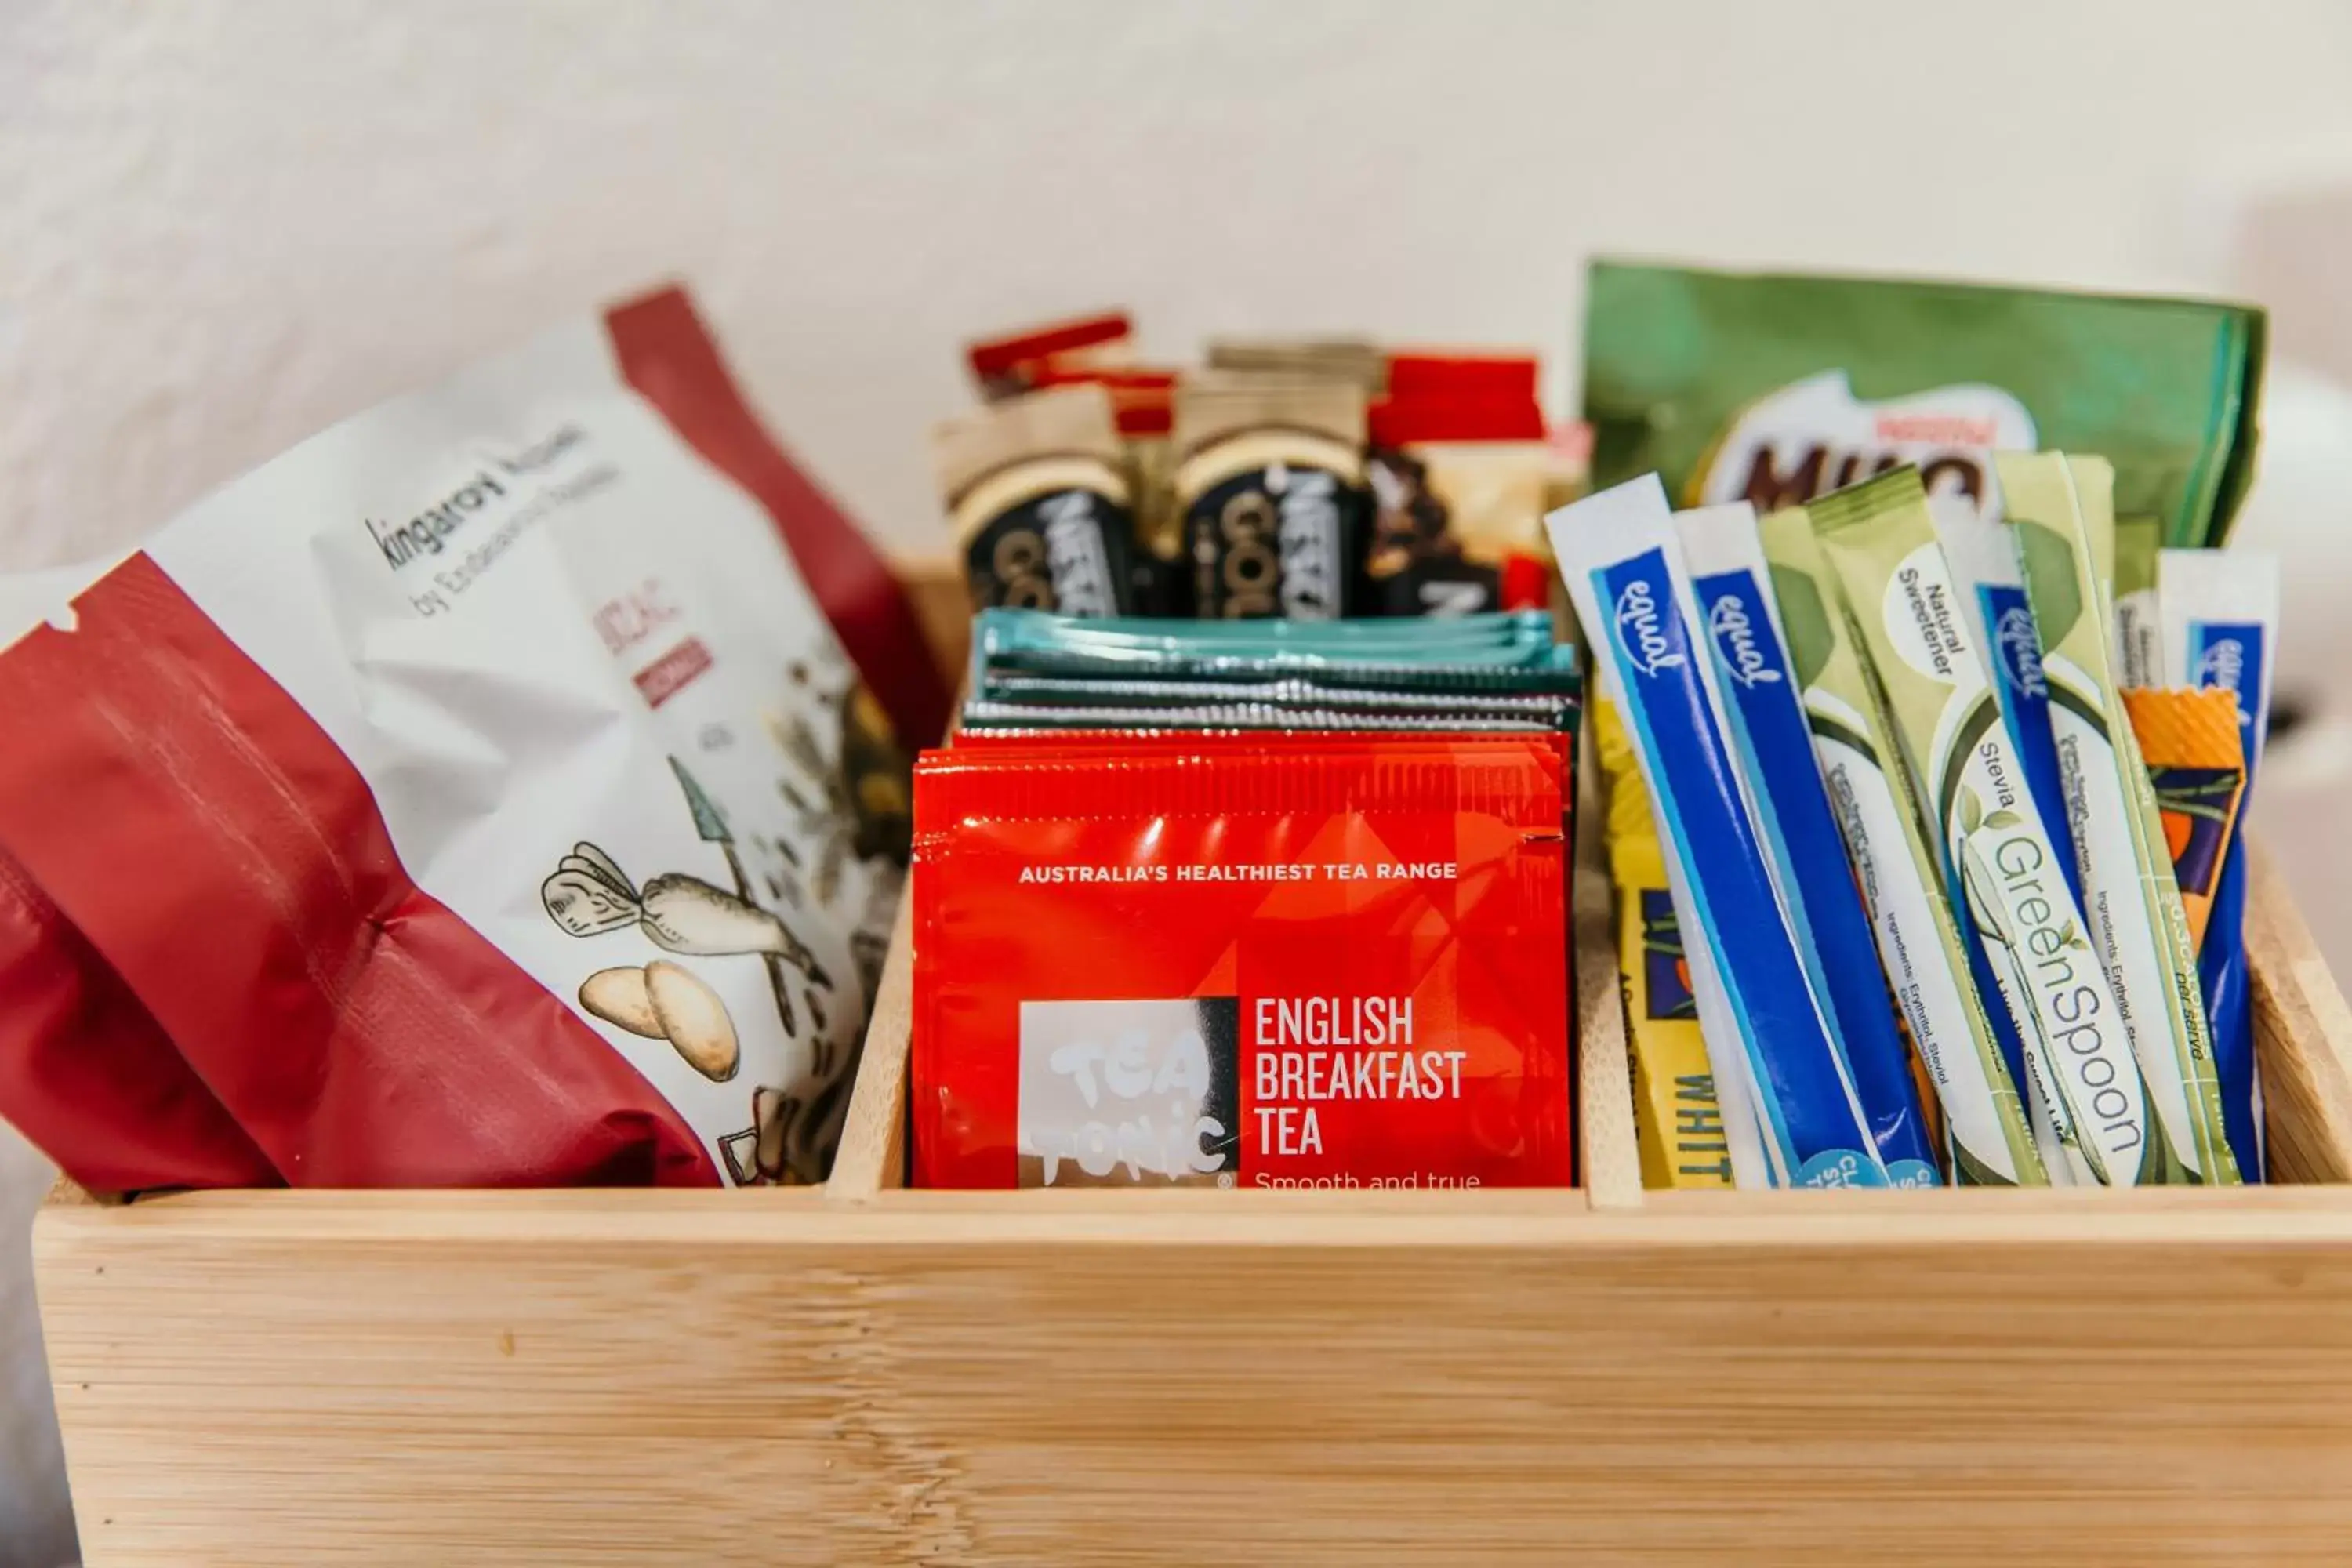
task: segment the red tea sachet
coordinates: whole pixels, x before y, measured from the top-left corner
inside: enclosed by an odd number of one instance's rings
[[[914,1081],[916,1184],[957,1187],[1169,1184],[1310,1186],[1567,1184],[1570,1168],[1561,754],[1559,737],[1320,734],[1137,738],[1122,750],[1055,737],[926,754],[916,770]]]

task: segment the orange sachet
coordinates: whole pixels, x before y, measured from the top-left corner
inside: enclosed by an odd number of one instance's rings
[[[2217,884],[2237,822],[2246,778],[2236,695],[2224,687],[2130,689],[2120,692],[2153,786],[2193,942],[2201,942]]]

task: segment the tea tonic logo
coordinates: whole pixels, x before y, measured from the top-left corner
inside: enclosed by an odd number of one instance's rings
[[[1025,1186],[1184,1184],[1231,1185],[1238,1162],[1237,1048],[1239,1004],[1233,997],[1159,1000],[1024,1002],[1021,1007],[1017,1141],[1019,1184]]]
[[[1716,643],[1726,673],[1745,689],[1782,681],[1777,659],[1768,648],[1769,628],[1761,634],[1738,594],[1727,592],[1714,599],[1708,610],[1708,630]]]
[[[1645,577],[1634,577],[1617,593],[1612,616],[1619,647],[1630,668],[1643,678],[1655,678],[1661,671],[1683,667],[1685,661],[1675,638],[1669,634],[1665,618],[1672,614],[1671,606],[1660,603],[1659,584]]]

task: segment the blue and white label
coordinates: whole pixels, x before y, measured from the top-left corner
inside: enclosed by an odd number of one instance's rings
[[[2242,926],[2247,896],[2246,850],[2242,834],[2231,842],[2216,891],[2199,964],[2201,994],[2207,1004],[2226,1135],[2242,1173],[2250,1182],[2263,1179],[2265,1163]],[[2267,721],[2263,706],[2266,628],[2259,623],[2193,621],[2189,624],[2189,674],[2195,686],[2225,688],[2235,693],[2245,769],[2244,789],[2250,792]]]
[[[1684,933],[1707,943],[1739,1027],[1767,1135],[1775,1144],[1773,1164],[1790,1180],[1813,1169],[1839,1169],[1838,1184],[1885,1184],[1885,1173],[1861,1125],[1840,1052],[1814,995],[1794,937],[1783,921],[1755,916],[1780,907],[1762,847],[1754,833],[1707,684],[1691,662],[1696,642],[1677,599],[1675,569],[1664,549],[1648,548],[1590,572],[1593,601],[1611,607],[1627,720],[1641,748],[1659,817],[1683,871],[1700,930]],[[1761,668],[1785,674],[1775,639]]]
[[[1700,584],[1702,597],[1711,596],[1707,613],[1709,628],[1724,675],[1744,689],[1784,681],[1784,671],[1768,624],[1759,634],[1754,605],[1736,591],[1724,591]]]
[[[1686,661],[1680,636],[1668,634],[1670,620],[1678,635],[1680,626],[1669,602],[1662,605],[1658,587],[1646,580],[1635,579],[1625,584],[1615,597],[1614,622],[1619,646],[1630,671],[1652,678],[1665,670],[1685,668]]]
[[[1997,667],[2005,689],[2032,700],[2047,702],[2048,689],[2042,669],[2038,631],[2021,588],[1989,584],[1982,589]]]
[[[1693,585],[1706,616],[1717,668],[1724,679],[1725,719],[1776,889],[1811,991],[1840,1056],[1843,1076],[1882,1160],[1934,1173],[1934,1155],[1910,1065],[1881,968],[1871,925],[1824,785],[1813,742],[1763,584],[1751,569],[1696,575]]]
[[[2022,585],[1981,581],[1977,586],[1983,619],[1993,649],[1999,705],[2030,795],[2059,860],[2062,873],[2078,904],[2083,900],[2081,876],[2065,791],[2050,715],[2050,694],[2042,666],[2039,631]]]
[[[2259,747],[2256,710],[2263,686],[2263,626],[2253,623],[2195,622],[2190,626],[2190,677],[2195,686],[2225,688],[2237,695],[2238,716],[2249,776]]]

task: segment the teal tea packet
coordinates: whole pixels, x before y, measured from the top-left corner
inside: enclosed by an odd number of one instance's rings
[[[1170,679],[1041,675],[1003,669],[985,671],[974,696],[985,700],[1056,706],[1187,706],[1203,703],[1258,703],[1464,716],[1548,718],[1576,705],[1580,683],[1572,670],[1560,670],[1552,689],[1496,692],[1465,689],[1468,682],[1445,689],[1348,685],[1305,676],[1277,674],[1251,679]]]

